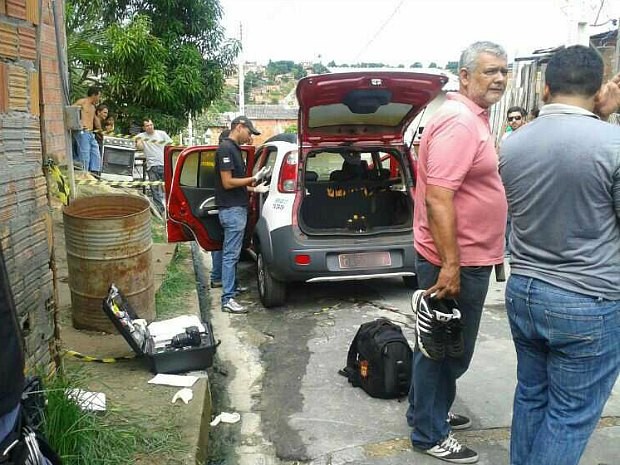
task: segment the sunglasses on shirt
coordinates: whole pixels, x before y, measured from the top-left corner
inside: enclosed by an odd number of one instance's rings
[[[511,116],[513,117],[508,117],[507,120],[509,122],[515,121],[519,121],[522,120],[522,116]]]

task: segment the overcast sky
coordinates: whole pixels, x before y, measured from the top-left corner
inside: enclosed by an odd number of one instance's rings
[[[443,67],[447,62],[457,60],[463,47],[477,40],[491,40],[505,46],[510,60],[516,56],[527,55],[535,49],[560,45],[566,42],[569,34],[567,0],[220,0],[224,13],[223,23],[230,37],[239,37],[239,25],[243,24],[244,57],[246,61],[256,61],[265,63],[269,60],[320,61],[326,64],[333,59],[337,63],[380,62],[395,66],[401,64],[408,66],[418,60],[427,66],[432,61]],[[620,16],[620,0],[603,0],[600,13],[601,0],[584,0],[584,16],[591,23],[602,23]],[[610,22],[605,25],[590,29],[591,33],[605,32],[613,27]]]

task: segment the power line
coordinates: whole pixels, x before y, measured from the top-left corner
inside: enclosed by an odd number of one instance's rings
[[[600,15],[605,3],[605,0],[601,0],[599,9],[598,10],[596,17],[593,23],[593,24],[589,25],[592,27],[596,27],[599,26],[598,22]],[[602,23],[605,24],[607,23]]]
[[[389,16],[379,28],[372,38],[368,41],[356,56],[355,61],[358,61],[360,57],[378,37],[400,9],[405,0],[400,0],[392,12]]]

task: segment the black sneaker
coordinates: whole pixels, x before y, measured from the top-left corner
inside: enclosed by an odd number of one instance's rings
[[[454,299],[443,299],[437,300],[433,299],[437,309],[441,312],[447,314],[452,314],[451,319],[445,323],[445,335],[446,355],[453,358],[459,358],[463,356],[464,352],[463,324],[462,320],[462,316],[457,303]]]
[[[222,286],[222,282],[220,281],[211,281],[210,283],[210,287],[213,288],[221,288]]]
[[[416,347],[428,358],[438,361],[443,360],[446,354],[445,345],[445,325],[441,318],[444,317],[451,317],[451,315],[441,314],[431,307],[431,298],[424,295],[425,290],[418,290],[413,293],[411,305],[416,318]]]
[[[422,451],[425,453],[439,459],[447,462],[464,464],[475,463],[478,461],[479,457],[477,453],[471,449],[459,443],[453,435],[449,434],[442,442],[429,449]]]
[[[449,411],[447,420],[452,430],[462,430],[470,428],[472,424],[471,419],[463,415],[457,414]]]

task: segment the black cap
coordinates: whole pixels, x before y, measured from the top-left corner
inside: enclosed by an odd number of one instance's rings
[[[251,120],[245,116],[239,116],[232,120],[231,125],[231,129],[235,127],[238,124],[242,124],[248,128],[254,136],[255,135],[260,135],[261,133],[254,126]]]

